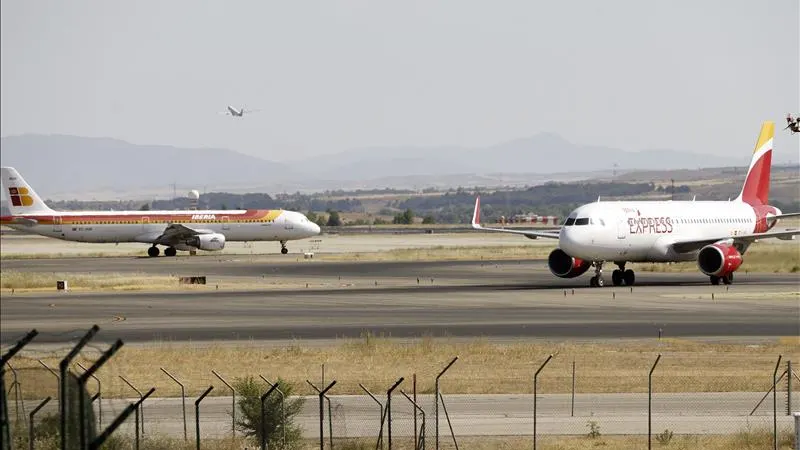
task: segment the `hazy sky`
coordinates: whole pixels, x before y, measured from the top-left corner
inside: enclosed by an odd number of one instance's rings
[[[735,156],[752,150],[761,121],[772,119],[783,129],[786,112],[800,113],[800,4],[797,0],[557,1],[204,1],[2,1],[0,11],[2,46],[0,57],[0,133],[4,136],[26,133],[55,133],[118,138],[137,143],[228,148],[274,160],[287,160],[367,146],[489,145],[542,132],[556,132],[572,142],[620,147],[624,149],[671,148]],[[776,139],[776,159],[798,158],[800,136],[781,131]],[[263,110],[242,120],[217,114],[230,104]]]

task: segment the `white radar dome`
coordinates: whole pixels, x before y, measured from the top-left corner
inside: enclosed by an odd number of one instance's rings
[[[188,197],[192,199],[199,199],[199,195],[200,195],[198,190],[192,190],[188,192]]]

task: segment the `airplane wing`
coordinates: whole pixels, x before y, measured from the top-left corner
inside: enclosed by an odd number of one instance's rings
[[[767,219],[770,220],[781,219],[793,217],[800,217],[800,212],[797,212],[793,213],[789,213],[771,216],[768,216]]]
[[[751,243],[756,240],[770,238],[776,238],[786,240],[791,240],[795,236],[800,234],[800,229],[791,229],[782,231],[775,232],[755,233],[751,234],[722,236],[708,239],[678,241],[672,244],[672,248],[679,253],[684,253],[694,251],[711,244],[722,241],[731,241],[734,243]]]
[[[472,228],[477,230],[495,232],[499,232],[522,235],[531,239],[546,238],[559,239],[559,234],[557,230],[551,231],[543,231],[523,230],[500,228],[487,228],[480,225],[480,197],[477,197],[473,214],[472,223]]]
[[[209,230],[199,230],[193,229],[181,224],[169,224],[162,234],[156,238],[156,243],[170,246],[178,244],[196,235],[213,233]]]

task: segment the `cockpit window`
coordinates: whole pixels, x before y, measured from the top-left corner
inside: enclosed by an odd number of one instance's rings
[[[584,225],[588,225],[589,223],[589,218],[579,218],[575,220],[575,225],[577,226]]]
[[[570,226],[574,224],[575,220],[575,218],[570,217],[569,219],[568,217],[564,225],[566,226]]]

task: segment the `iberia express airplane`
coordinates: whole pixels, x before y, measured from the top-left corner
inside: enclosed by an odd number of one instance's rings
[[[732,201],[599,201],[581,206],[571,212],[559,230],[551,232],[500,228],[486,228],[480,225],[480,197],[476,199],[472,222],[472,227],[479,230],[520,234],[532,239],[541,238],[558,239],[559,246],[548,257],[549,270],[557,277],[570,278],[580,276],[593,266],[596,274],[590,280],[591,287],[602,287],[605,283],[602,272],[604,262],[610,261],[619,267],[612,272],[612,285],[633,285],[636,279],[633,270],[625,268],[626,262],[675,262],[696,260],[700,271],[709,277],[711,284],[731,284],[736,271],[743,262],[743,256],[752,242],[766,238],[793,239],[800,230],[770,231],[781,218],[800,216],[800,213],[783,214],[778,208],[768,205],[768,198],[775,123],[768,121],[763,123],[741,193]]]
[[[286,210],[214,210],[134,211],[96,211],[64,212],[54,211],[45,204],[32,188],[13,167],[1,167],[0,172],[5,193],[9,196],[11,216],[0,217],[0,224],[19,230],[69,241],[100,243],[137,242],[152,244],[148,251],[149,256],[154,257],[159,255],[158,245],[166,246],[164,256],[176,256],[177,250],[186,251],[201,250],[214,251],[223,250],[226,241],[280,241],[282,254],[289,253],[285,242],[314,236],[320,234],[320,227],[301,213]]]

